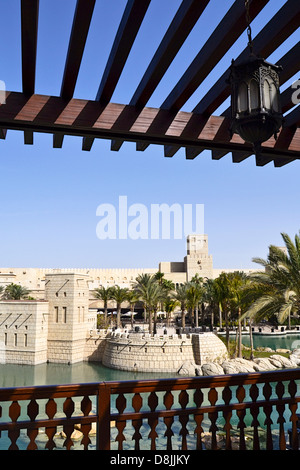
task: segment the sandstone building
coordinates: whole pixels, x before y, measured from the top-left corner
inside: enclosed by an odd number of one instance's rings
[[[101,301],[96,301],[92,294],[94,289],[102,285],[106,287],[116,285],[130,288],[133,282],[139,274],[163,272],[166,278],[172,280],[176,284],[189,281],[197,274],[202,277],[214,278],[219,274],[214,270],[212,257],[208,251],[208,235],[189,235],[187,239],[187,253],[182,262],[161,262],[158,269],[66,269],[0,268],[0,286],[5,286],[11,283],[19,284],[30,290],[30,296],[35,299],[18,301],[6,300],[0,301],[0,363],[37,364],[48,362],[70,364],[87,360],[100,361],[111,367],[148,370],[151,363],[153,370],[169,370],[176,371],[182,361],[195,359],[195,342],[198,338],[179,338],[176,334],[165,343],[165,338],[147,338],[146,345],[141,352],[141,357],[137,358],[137,351],[141,344],[135,346],[125,333],[122,340],[118,335],[111,337],[104,332],[100,333],[96,330],[97,308],[102,306]],[[206,340],[212,345],[212,355],[217,357],[224,352],[215,335],[211,333],[201,339],[203,345]],[[125,365],[119,353],[121,345],[123,349],[122,358],[126,357]],[[112,301],[109,307],[116,308]],[[204,355],[199,353],[199,362]],[[140,339],[145,345],[145,337]],[[160,357],[163,350],[164,358]],[[166,358],[169,354],[171,361]]]

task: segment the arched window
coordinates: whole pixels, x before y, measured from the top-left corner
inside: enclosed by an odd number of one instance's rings
[[[271,102],[270,89],[270,85],[268,80],[264,80],[263,88],[264,106],[266,109],[270,110],[271,108]]]
[[[242,82],[239,87],[238,94],[238,112],[243,112],[248,110],[248,88],[246,84],[247,83]]]
[[[250,82],[250,109],[253,110],[258,109],[259,107],[259,87],[258,83],[254,80],[252,79]]]
[[[277,89],[274,83],[273,82],[270,86],[270,87],[271,107],[274,112],[279,112],[279,105],[278,98]]]

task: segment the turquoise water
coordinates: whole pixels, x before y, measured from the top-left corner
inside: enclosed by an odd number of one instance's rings
[[[300,347],[300,335],[296,334],[289,335],[280,335],[276,336],[266,335],[253,335],[253,342],[254,348],[261,347],[269,347],[274,350],[279,349],[288,349],[292,350]],[[242,343],[246,346],[250,346],[250,340],[249,335],[242,335]]]
[[[154,378],[174,377],[175,373],[154,373],[121,371],[107,368],[97,363],[80,362],[72,365],[62,364],[42,364],[34,366],[9,364],[0,364],[0,387],[13,387],[22,386],[45,385],[65,384],[94,382],[103,381],[156,379]],[[300,335],[260,336],[254,334],[253,339],[255,348],[264,346],[270,347],[274,350],[278,348],[289,349],[300,347]],[[242,341],[244,345],[249,346],[250,340],[248,335],[242,335]]]
[[[23,386],[46,385],[85,383],[104,381],[135,380],[151,379],[167,377],[171,377],[175,374],[151,373],[139,373],[110,369],[95,363],[82,362],[71,365],[63,364],[42,364],[34,366],[26,365],[4,364],[0,364],[0,387],[14,387]]]

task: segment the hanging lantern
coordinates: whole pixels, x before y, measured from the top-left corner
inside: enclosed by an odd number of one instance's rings
[[[249,59],[245,62],[237,64],[232,60],[231,70],[229,81],[231,88],[231,124],[230,131],[232,136],[235,133],[241,136],[243,140],[252,144],[256,155],[260,153],[261,144],[274,135],[276,137],[282,125],[283,117],[280,102],[279,79],[279,75],[281,67],[271,64],[253,54],[253,49],[249,16],[249,2],[246,1],[248,24],[248,30],[250,53]]]

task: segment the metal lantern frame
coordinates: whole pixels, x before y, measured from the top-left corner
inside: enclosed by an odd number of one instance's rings
[[[252,143],[255,153],[259,154],[261,144],[274,136],[275,140],[283,122],[283,117],[280,100],[279,79],[279,74],[283,67],[274,65],[255,55],[251,54],[248,61],[238,64],[232,63],[229,81],[231,85],[231,122],[230,131],[232,136],[235,132],[246,142]]]

